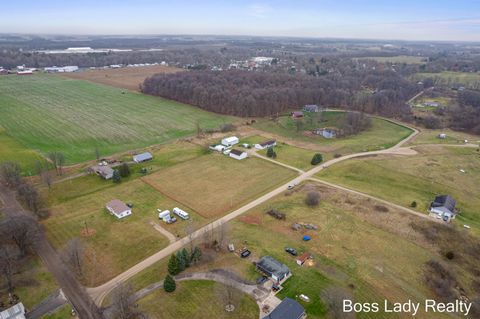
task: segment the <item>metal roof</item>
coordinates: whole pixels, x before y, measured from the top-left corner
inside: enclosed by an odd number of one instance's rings
[[[300,319],[305,314],[305,310],[301,304],[296,301],[292,299],[287,297],[268,315],[262,319]]]
[[[140,162],[152,159],[153,157],[151,153],[147,152],[146,152],[134,156],[133,159],[134,161],[139,162]]]

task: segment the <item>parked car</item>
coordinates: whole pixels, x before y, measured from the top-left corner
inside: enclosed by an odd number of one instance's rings
[[[265,276],[263,276],[259,277],[256,281],[256,284],[259,285],[261,285],[267,281],[269,279]]]
[[[134,206],[134,204],[132,203],[128,203],[126,204],[129,208],[133,208]]]
[[[291,184],[287,186],[287,189],[290,190],[294,188],[296,186],[292,184]]]
[[[280,287],[276,285],[272,285],[272,289],[271,287],[272,291],[274,291],[275,292],[280,290]]]
[[[296,250],[295,249],[290,247],[286,247],[285,250],[285,251],[293,256],[297,256],[298,254]]]
[[[251,253],[248,249],[244,249],[240,254],[241,258],[246,258],[250,256],[251,254]]]

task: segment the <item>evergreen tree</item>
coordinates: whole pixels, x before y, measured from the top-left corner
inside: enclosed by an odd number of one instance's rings
[[[174,278],[169,274],[167,274],[165,279],[164,282],[163,286],[165,291],[168,292],[172,292],[176,290],[176,283]]]
[[[199,247],[197,246],[196,246],[193,251],[191,258],[191,261],[195,264],[199,261],[202,255],[202,253]]]
[[[112,179],[114,183],[120,183],[121,181],[121,176],[119,170],[114,170]]]
[[[184,256],[181,252],[177,252],[176,256],[178,267],[178,273],[179,273],[185,270],[186,266],[186,259],[185,261]]]
[[[271,157],[274,159],[278,158],[277,157],[277,154],[274,150],[273,153]]]
[[[321,154],[317,153],[313,156],[313,157],[311,161],[311,165],[316,165],[322,162],[323,160],[323,156]]]
[[[173,276],[177,275],[179,272],[179,267],[177,258],[176,258],[175,254],[171,256],[169,261],[168,264],[168,273]]]
[[[273,147],[269,147],[267,150],[267,157],[272,158],[275,152],[274,153]]]
[[[123,163],[119,168],[120,176],[123,177],[128,177],[130,174],[130,168],[128,164],[127,163]]]
[[[182,255],[185,262],[185,266],[187,269],[190,265],[190,259],[191,257],[188,252],[186,248],[184,248],[181,252]]]

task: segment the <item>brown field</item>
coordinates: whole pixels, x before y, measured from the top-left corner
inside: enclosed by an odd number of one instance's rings
[[[181,71],[183,69],[167,66],[148,66],[144,67],[134,67],[114,69],[94,70],[89,70],[84,72],[72,73],[67,73],[62,75],[75,79],[86,80],[111,86],[121,88],[137,91],[139,91],[139,85],[148,77],[158,73],[173,73]]]

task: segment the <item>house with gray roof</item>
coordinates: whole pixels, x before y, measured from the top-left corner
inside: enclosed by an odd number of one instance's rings
[[[286,297],[272,312],[262,319],[303,319],[307,317],[304,307],[296,301],[290,298]]]
[[[139,163],[147,161],[154,159],[153,158],[152,154],[148,152],[144,152],[146,153],[143,153],[133,156],[133,160],[134,162]]]
[[[279,283],[287,277],[290,273],[289,268],[284,264],[278,261],[270,256],[263,256],[256,264],[256,269],[265,274],[273,280]]]
[[[457,213],[456,206],[456,201],[449,195],[438,195],[430,205],[429,211],[437,215],[442,218],[447,218],[449,219],[454,218]]]

